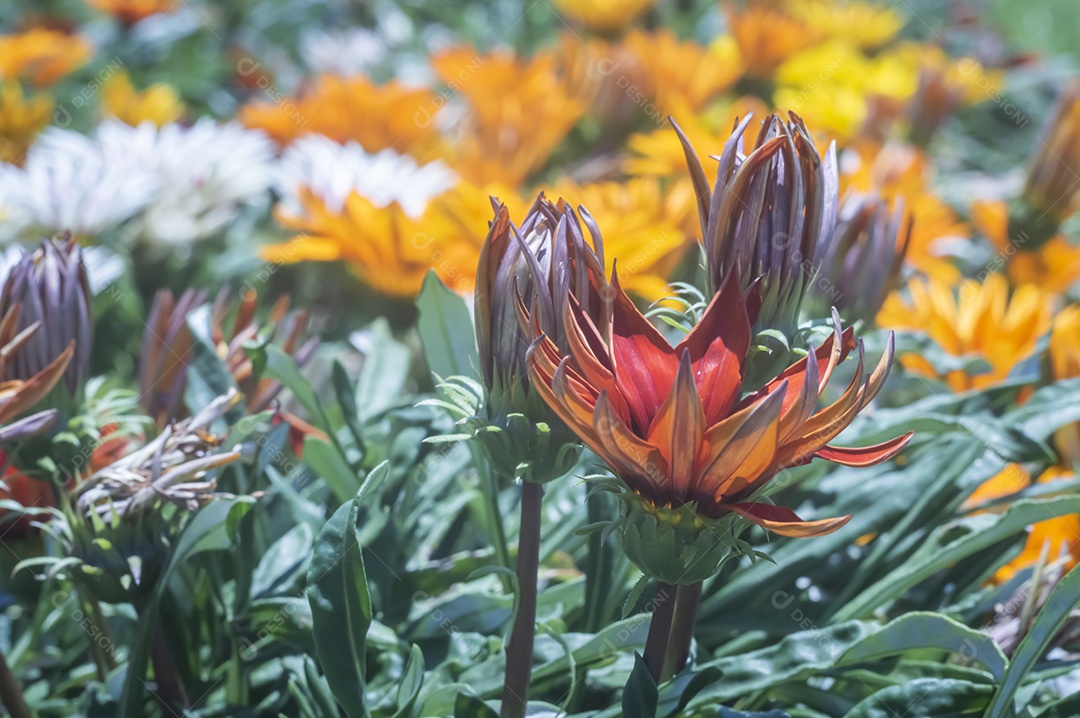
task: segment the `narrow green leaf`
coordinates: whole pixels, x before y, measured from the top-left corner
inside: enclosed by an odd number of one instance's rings
[[[416,303],[419,311],[417,326],[429,371],[441,377],[460,376],[478,378],[478,362],[475,334],[470,312],[463,298],[448,289],[432,270],[426,277]]]
[[[424,682],[424,673],[425,665],[423,652],[418,646],[413,645],[401,679],[398,685],[396,703],[397,709],[392,718],[408,718],[413,714],[413,709]]]
[[[993,691],[993,686],[954,679],[919,678],[878,691],[852,708],[845,718],[896,718],[900,716],[907,718],[953,718],[981,716]]]
[[[1074,567],[1054,588],[1012,657],[1012,661],[998,690],[986,714],[987,718],[1003,718],[1014,714],[1014,695],[1038,660],[1045,654],[1051,642],[1080,601],[1080,569]]]
[[[303,449],[303,459],[326,484],[340,503],[348,502],[354,497],[360,482],[356,473],[346,462],[337,448],[318,436],[309,435],[304,438]]]
[[[925,612],[912,612],[895,619],[879,631],[863,639],[846,650],[837,661],[838,666],[875,661],[914,650],[937,649],[956,653],[962,658],[982,664],[998,681],[1005,674],[1007,660],[997,643],[984,633],[970,628],[944,615]]]
[[[334,696],[350,718],[368,718],[369,714],[365,699],[365,667],[366,635],[372,620],[372,607],[368,590],[361,546],[357,536],[357,522],[361,500],[359,496],[338,509],[317,536],[312,561],[309,569],[307,595],[312,610],[313,636],[320,665]]]
[[[498,713],[477,697],[462,693],[459,693],[455,700],[454,709],[454,718],[498,718]]]
[[[623,692],[621,705],[624,716],[630,718],[656,718],[658,699],[657,685],[642,657],[639,653],[635,653],[635,663]]]

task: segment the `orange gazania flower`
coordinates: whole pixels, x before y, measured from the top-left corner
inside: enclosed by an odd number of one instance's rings
[[[828,445],[878,393],[886,377],[892,356],[891,344],[872,374],[864,374],[861,347],[855,377],[837,402],[815,412],[820,397],[838,363],[857,347],[851,330],[839,330],[815,350],[756,392],[741,397],[746,359],[752,342],[751,322],[756,309],[749,310],[733,274],[716,295],[695,328],[673,348],[632,303],[614,276],[611,320],[604,326],[597,326],[574,300],[567,305],[565,324],[569,353],[565,356],[550,338],[539,335],[530,354],[530,381],[547,403],[592,450],[604,459],[632,493],[656,508],[692,506],[698,516],[713,519],[732,512],[783,536],[806,537],[826,534],[841,528],[851,516],[804,521],[790,509],[752,500],[757,491],[783,468],[805,464],[817,457],[851,466],[868,466],[890,459],[909,442],[910,433],[868,448],[843,448]]]
[[[737,50],[732,43],[721,43],[713,47],[705,47],[692,41],[680,42],[670,29],[651,33],[632,31],[623,42],[636,58],[643,76],[644,87],[640,89],[654,101],[662,114],[678,113],[680,117],[699,110],[716,95],[732,86],[740,77],[742,68],[739,62]]]
[[[656,0],[553,0],[552,4],[558,12],[594,31],[605,33],[610,33],[625,27],[656,4]]]
[[[1080,561],[1080,515],[1071,514],[1049,518],[1032,525],[1020,554],[997,570],[993,579],[996,583],[1006,582],[1019,572],[1038,563],[1044,549],[1048,548],[1047,557],[1052,561],[1063,555],[1066,570],[1071,569]],[[1030,474],[1019,465],[1011,464],[980,486],[965,502],[965,508],[973,508],[982,503],[1014,494],[1030,486],[1032,482]],[[1037,483],[1048,483],[1073,476],[1073,472],[1061,466],[1051,466],[1036,479]]]
[[[380,293],[410,299],[418,292],[429,269],[434,269],[450,288],[463,293],[472,290],[480,247],[456,234],[448,239],[433,234],[422,217],[410,217],[396,201],[382,207],[354,191],[349,194],[340,210],[332,209],[309,189],[300,191],[301,213],[292,214],[279,210],[274,215],[283,226],[298,233],[290,241],[261,247],[261,256],[277,265],[306,261],[344,261],[364,283]]]
[[[85,39],[56,30],[34,28],[21,33],[0,36],[0,79],[24,78],[39,86],[51,85],[85,64],[92,54],[92,47]]]
[[[554,53],[542,52],[528,59],[498,51],[481,55],[468,46],[444,51],[432,59],[433,68],[450,93],[460,93],[468,102],[469,111],[458,129],[458,141],[447,159],[463,178],[482,184],[496,181],[517,186],[546,162],[587,109],[587,98],[571,95],[570,85],[558,70],[558,59]]]
[[[180,3],[176,0],[85,0],[88,4],[103,12],[113,15],[125,25],[130,26],[146,18],[156,14],[164,14],[172,12]]]
[[[820,39],[819,34],[800,18],[781,9],[755,4],[740,9],[733,3],[727,3],[725,7],[728,29],[737,44],[742,62],[749,77],[768,78],[781,63],[794,54],[814,44]]]
[[[430,159],[438,145],[438,132],[433,116],[446,100],[427,89],[410,87],[393,80],[380,86],[362,75],[345,78],[334,75],[320,76],[298,99],[285,98],[274,102],[258,101],[243,107],[238,116],[241,122],[250,128],[263,130],[280,144],[285,145],[305,134],[321,134],[343,144],[351,140],[358,142],[369,154],[390,148],[400,153],[409,154],[418,159]]]
[[[1063,235],[1054,236],[1039,247],[1032,239],[1021,233],[1013,237],[1009,237],[1009,216],[1007,204],[1002,201],[978,201],[971,205],[971,220],[975,227],[991,241],[998,253],[994,263],[1003,266],[1013,284],[1035,284],[1052,293],[1063,293],[1080,278],[1080,247],[1073,246]]]
[[[900,358],[906,367],[917,374],[942,380],[957,392],[989,386],[1005,379],[1016,365],[1035,351],[1039,339],[1050,328],[1053,298],[1037,286],[1028,284],[1017,287],[1010,297],[1009,284],[1003,275],[994,273],[987,276],[981,283],[974,279],[963,280],[956,295],[949,285],[933,279],[913,279],[907,285],[907,300],[897,291],[888,297],[877,318],[878,326],[894,329],[907,329],[924,333],[932,339],[948,354],[955,357],[980,357],[989,364],[990,371],[972,374],[956,368],[942,374],[924,357],[910,352]]]
[[[5,80],[0,83],[0,161],[16,164],[21,164],[34,140],[44,127],[48,125],[53,116],[55,104],[51,97],[44,93],[40,93],[27,97],[18,80]]]

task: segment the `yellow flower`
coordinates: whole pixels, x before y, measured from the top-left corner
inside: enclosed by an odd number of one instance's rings
[[[673,129],[666,123],[662,127],[647,133],[634,133],[627,141],[627,148],[632,153],[623,161],[622,170],[631,176],[648,176],[672,178],[685,178],[687,173],[685,154],[682,145]],[[679,115],[675,118],[692,146],[699,147],[712,154],[716,154],[722,149],[738,119],[753,113],[755,118],[764,118],[768,113],[768,109],[760,99],[752,96],[742,96],[700,116],[692,114]],[[753,148],[760,125],[760,121],[752,121],[743,136],[745,145]],[[705,168],[715,170],[715,163]]]
[[[774,104],[779,111],[794,111],[801,116],[808,125],[832,139],[843,140],[853,137],[863,124],[867,116],[868,109],[864,94],[857,89],[837,84],[823,84],[812,89],[806,88],[780,87],[775,91]]]
[[[632,31],[624,40],[625,47],[633,53],[641,70],[643,86],[640,90],[654,101],[661,115],[698,111],[719,93],[731,87],[740,77],[742,69],[738,56],[738,48],[729,40],[721,41],[708,48],[692,41],[680,42],[670,29],[654,32]]]
[[[1059,380],[1080,377],[1080,305],[1066,306],[1055,318],[1050,336],[1048,354],[1053,378]],[[1055,434],[1055,445],[1062,459],[1067,465],[1074,467],[1080,466],[1080,423],[1074,423],[1060,428]]]
[[[185,107],[174,88],[166,83],[156,83],[139,92],[134,87],[127,73],[121,70],[112,75],[105,83],[101,93],[104,115],[114,117],[131,126],[137,126],[145,122],[150,122],[159,127],[179,120],[185,112]]]
[[[172,12],[180,3],[175,0],[86,0],[87,4],[101,11],[112,15],[129,27],[146,18],[156,14],[163,14]]]
[[[451,288],[462,292],[471,291],[479,250],[459,242],[448,245],[430,232],[424,217],[411,217],[395,202],[381,208],[356,192],[349,193],[340,212],[333,210],[306,188],[299,193],[303,211],[296,214],[276,210],[275,215],[280,224],[298,233],[290,241],[261,248],[261,255],[268,261],[278,264],[289,264],[304,261],[343,261],[355,272],[359,279],[376,291],[390,296],[409,298],[417,294],[429,269],[434,269]]]
[[[665,191],[656,178],[637,178],[621,182],[604,182],[580,185],[567,180],[557,183],[546,193],[553,198],[563,198],[574,207],[584,206],[603,231],[606,271],[610,273],[616,260],[619,280],[625,289],[650,301],[656,301],[667,297],[667,278],[694,242],[684,229],[687,216],[696,220],[696,205],[691,185],[680,183]]]
[[[84,65],[91,57],[92,47],[85,39],[59,31],[42,28],[34,28],[21,33],[0,36],[0,79],[6,80],[18,78],[27,79],[38,86],[50,85]]]
[[[51,97],[41,94],[26,98],[18,80],[4,80],[0,87],[0,160],[14,164],[19,164],[40,131],[50,122],[55,105]]]
[[[804,21],[811,31],[824,37],[842,39],[853,43],[864,49],[872,49],[880,47],[894,38],[904,25],[904,19],[892,9],[875,3],[859,2],[821,2],[817,0],[789,0],[787,7],[790,12]]]
[[[1064,551],[1066,558],[1065,570],[1072,569],[1080,559],[1080,515],[1070,514],[1049,519],[1033,524],[1020,554],[996,572],[993,581],[997,583],[1005,582],[1021,571],[1034,565],[1042,554],[1044,547],[1048,544],[1047,558],[1052,562]],[[1004,470],[981,485],[965,502],[966,507],[971,508],[987,501],[1011,495],[1031,485],[1030,475],[1020,466],[1011,463]],[[1047,483],[1073,475],[1073,471],[1054,465],[1042,473],[1036,483]]]
[[[941,379],[957,392],[991,385],[1004,379],[1019,362],[1033,353],[1039,340],[1050,328],[1052,313],[1052,297],[1036,286],[1028,284],[1017,287],[1010,298],[1008,281],[1002,274],[989,274],[982,283],[970,278],[962,282],[957,297],[947,284],[931,279],[913,279],[907,284],[908,300],[896,291],[889,296],[877,318],[878,325],[884,328],[913,330],[925,333],[947,353],[955,357],[982,357],[990,367],[990,371],[974,375],[955,369],[941,376],[927,359],[909,352],[900,359],[909,370],[921,375]]]
[[[725,7],[728,30],[737,45],[742,63],[748,76],[759,78],[769,78],[779,65],[788,58],[820,40],[820,34],[803,20],[779,8],[755,4],[740,8],[733,3],[727,3]]]
[[[611,33],[628,25],[656,4],[656,0],[552,0],[556,10],[591,30],[602,33]]]
[[[1026,247],[1026,238],[1021,235],[1014,238],[1009,238],[1008,221],[1008,207],[1004,201],[977,201],[971,207],[971,219],[976,228],[990,240],[997,251],[994,263],[1004,265],[1011,281],[1015,284],[1033,283],[1052,293],[1065,293],[1080,277],[1080,247],[1073,246],[1064,236],[1055,236],[1039,247]]]
[[[243,107],[238,116],[241,122],[250,128],[263,130],[282,145],[288,144],[300,136],[311,133],[321,134],[340,143],[356,140],[368,153],[390,148],[421,160],[430,159],[438,146],[438,132],[433,119],[435,113],[445,100],[428,89],[408,87],[394,80],[379,86],[364,76],[347,77],[324,75],[317,78],[307,91],[298,99],[284,99],[279,102],[256,102]]]
[[[500,51],[479,55],[473,48],[459,47],[442,52],[432,59],[434,70],[449,92],[461,94],[468,101],[469,112],[460,125],[456,144],[446,158],[463,177],[479,184],[498,182],[516,186],[545,164],[586,110],[588,104],[583,98],[572,95],[557,68],[556,55],[542,51],[528,60]]]
[[[425,215],[425,231],[437,239],[440,246],[450,248],[449,252],[455,255],[455,264],[468,265],[468,256],[478,257],[488,231],[488,226],[493,220],[495,215],[492,199],[496,199],[507,207],[511,217],[526,217],[529,207],[517,191],[505,185],[497,184],[479,185],[465,181],[433,198]],[[465,276],[460,284],[473,281],[471,276]]]

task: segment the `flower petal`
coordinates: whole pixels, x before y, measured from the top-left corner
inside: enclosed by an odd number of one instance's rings
[[[659,448],[669,466],[668,477],[671,483],[669,490],[679,497],[684,497],[692,484],[696,459],[705,429],[705,417],[701,400],[694,379],[694,371],[688,350],[682,354],[674,386],[650,425],[648,433],[648,442]]]
[[[764,503],[746,502],[726,505],[724,507],[766,529],[783,536],[798,538],[814,537],[829,534],[841,528],[851,519],[850,515],[840,517],[810,521],[804,521],[791,509]]]
[[[865,467],[872,466],[890,459],[901,451],[909,442],[915,432],[909,432],[901,436],[875,445],[864,447],[850,447],[826,446],[815,452],[814,456],[847,466],[858,467]]]

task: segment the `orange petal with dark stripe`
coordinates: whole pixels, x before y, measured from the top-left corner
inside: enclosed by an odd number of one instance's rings
[[[915,432],[909,432],[904,435],[895,438],[875,445],[864,447],[848,447],[826,446],[815,452],[814,456],[847,466],[856,467],[868,467],[889,460],[901,451],[910,441]]]

